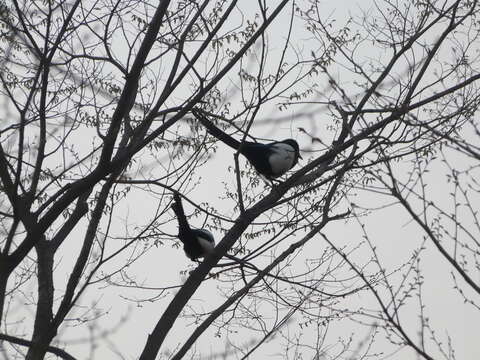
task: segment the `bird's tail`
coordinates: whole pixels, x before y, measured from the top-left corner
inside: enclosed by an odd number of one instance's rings
[[[174,203],[171,206],[177,217],[178,222],[179,226],[179,232],[185,231],[189,229],[190,229],[188,222],[185,215],[182,203],[181,198],[178,192],[175,191],[173,194]]]
[[[234,139],[234,138],[227,134],[216,126],[209,120],[206,117],[203,113],[195,109],[191,111],[197,119],[207,128],[208,132],[223,142],[227,145],[237,150],[240,148],[240,142]]]

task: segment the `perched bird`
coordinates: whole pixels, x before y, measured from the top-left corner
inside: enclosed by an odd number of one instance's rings
[[[207,255],[212,251],[215,246],[214,236],[208,230],[202,229],[191,229],[185,215],[180,196],[176,191],[173,196],[174,202],[171,206],[177,217],[179,228],[178,237],[183,244],[185,253],[192,261]]]
[[[299,151],[299,144],[293,139],[286,139],[282,141],[274,142],[266,144],[245,141],[241,143],[217,127],[198,110],[191,111],[203,125],[207,128],[208,132],[226,144],[239,152],[248,159],[256,171],[270,180],[281,176],[297,164],[299,158],[301,158]]]

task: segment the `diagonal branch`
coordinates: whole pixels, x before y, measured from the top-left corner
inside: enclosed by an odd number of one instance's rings
[[[13,336],[5,334],[0,334],[0,340],[2,340],[10,342],[19,345],[27,347],[32,347],[30,346],[35,345],[33,342]],[[60,357],[61,358],[67,360],[75,360],[77,359],[64,350],[57,347],[51,346],[49,345],[47,348],[47,352],[49,352]]]

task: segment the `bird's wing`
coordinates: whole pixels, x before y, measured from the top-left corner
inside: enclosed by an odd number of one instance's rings
[[[292,145],[282,142],[277,142],[269,145],[272,151],[268,159],[272,171],[275,176],[280,176],[289,170],[294,166],[296,161],[295,150]]]
[[[207,230],[205,229],[196,229],[192,231],[194,231],[196,239],[201,248],[204,253],[210,253],[213,249],[215,247],[215,243],[213,235]]]
[[[209,120],[208,120],[204,114],[197,110],[192,110],[192,112],[199,121],[207,128],[208,132],[223,142],[227,145],[237,150],[240,146],[240,142],[234,139],[234,138],[227,134],[216,126]]]
[[[214,239],[213,234],[209,231],[205,229],[201,228],[203,229],[197,229],[193,230],[196,232],[197,237],[200,237],[208,241],[213,243],[215,242]]]

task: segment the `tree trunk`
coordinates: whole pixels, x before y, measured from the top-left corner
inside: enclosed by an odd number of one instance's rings
[[[35,360],[44,358],[51,341],[57,332],[53,327],[52,321],[53,313],[53,299],[54,295],[53,276],[53,268],[54,252],[49,242],[42,239],[36,246],[38,261],[38,302],[32,338],[33,345],[29,348],[26,357],[27,360]]]
[[[5,268],[4,263],[4,259],[2,259],[0,265],[0,324],[1,324],[3,317],[4,305],[5,301],[6,291],[8,281],[10,273]]]

